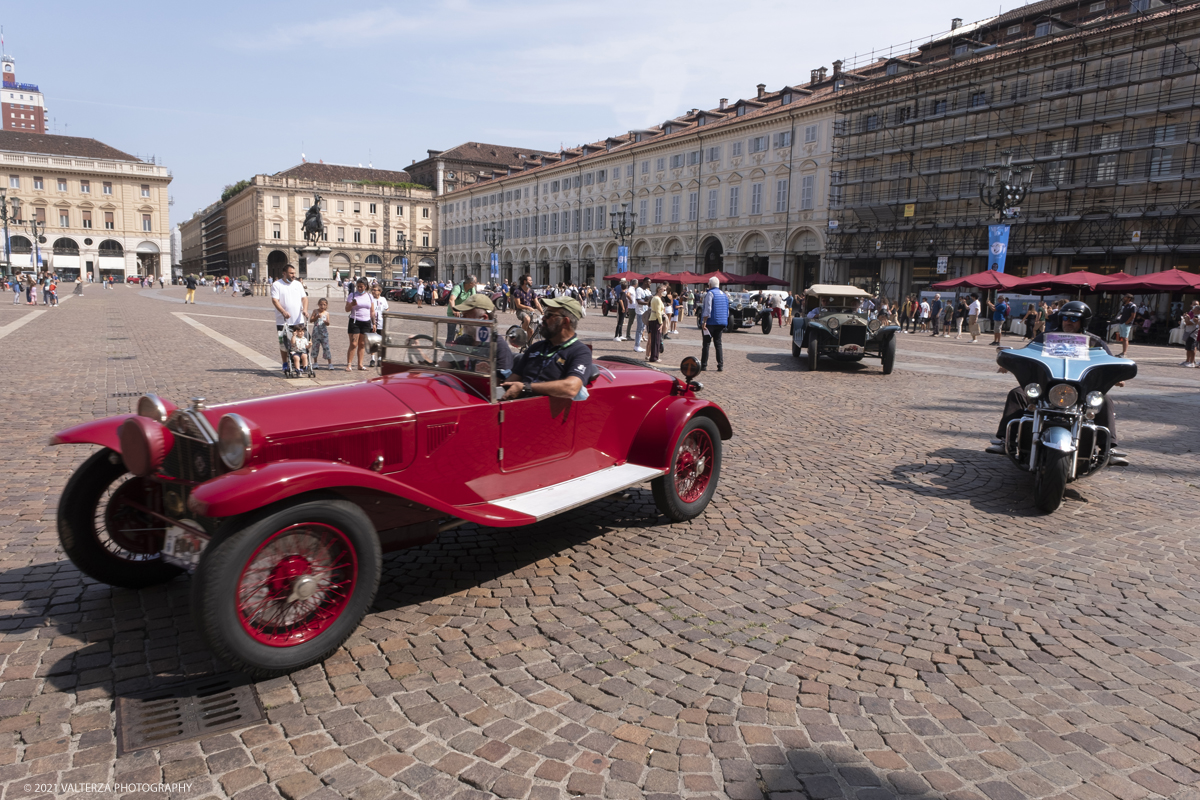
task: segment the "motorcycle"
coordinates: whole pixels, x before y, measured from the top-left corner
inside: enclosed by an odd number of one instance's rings
[[[1113,356],[1098,348],[1089,349],[1087,336],[1076,334],[1046,334],[1044,343],[1034,342],[1020,349],[1002,349],[997,354],[997,363],[1016,377],[1029,399],[1025,411],[1006,425],[1003,449],[1017,467],[1034,475],[1034,503],[1042,512],[1051,513],[1061,505],[1067,484],[1096,473],[1108,465],[1113,449],[1113,436],[1109,428],[1094,421],[1106,402],[1106,395],[1117,383],[1136,377],[1137,365],[1132,360]]]

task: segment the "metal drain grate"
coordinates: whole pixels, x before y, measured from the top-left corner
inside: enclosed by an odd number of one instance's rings
[[[203,738],[219,732],[247,727],[264,720],[264,715],[253,686],[245,675],[231,674],[204,678],[116,699],[116,729],[119,755],[135,751]]]
[[[119,398],[138,397],[142,396],[143,392],[118,392],[110,394],[110,398]]]
[[[135,355],[125,355],[121,356],[109,356],[106,360],[133,360],[138,357]]]

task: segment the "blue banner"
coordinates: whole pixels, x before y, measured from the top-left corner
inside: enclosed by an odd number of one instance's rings
[[[493,280],[498,279],[500,275],[499,260],[497,253],[493,252],[490,256],[490,275]]]
[[[401,257],[402,275],[402,279],[407,279],[408,275],[408,270],[409,262],[407,257]]]
[[[1009,239],[1010,225],[991,225],[988,228],[989,246],[988,268],[993,271],[1004,272]]]
[[[618,267],[616,272],[621,273],[628,272],[628,246],[619,246],[618,250],[617,263]]]

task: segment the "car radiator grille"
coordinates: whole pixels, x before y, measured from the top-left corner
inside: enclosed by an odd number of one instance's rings
[[[865,346],[867,339],[867,330],[866,326],[860,325],[842,325],[840,332],[839,345],[845,345],[852,344],[861,346]]]
[[[160,471],[168,477],[187,482],[199,483],[214,477],[214,447],[206,442],[189,437],[174,431],[174,445],[166,457]]]

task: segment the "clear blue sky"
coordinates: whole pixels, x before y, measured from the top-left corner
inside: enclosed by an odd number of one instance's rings
[[[172,170],[173,225],[219,197],[222,186],[259,173],[273,173],[307,159],[399,169],[433,150],[471,140],[551,150],[654,124],[690,109],[751,96],[760,81],[770,89],[806,81],[811,68],[947,30],[953,16],[971,23],[1001,10],[992,0],[897,2],[893,0],[691,0],[687,2],[577,3],[564,0],[501,2],[462,0],[379,3],[218,2],[7,4],[1,13],[7,52],[15,57],[18,80],[40,84],[55,133],[91,137],[141,157],[155,156]]]

